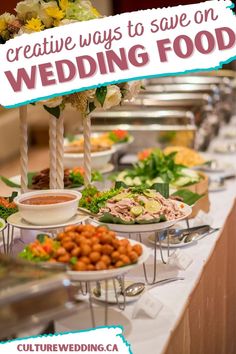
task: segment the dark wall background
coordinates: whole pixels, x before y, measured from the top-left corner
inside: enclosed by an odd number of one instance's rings
[[[113,4],[114,14],[133,11],[143,9],[148,9],[154,7],[156,8],[161,7],[165,7],[183,4],[185,4],[196,3],[200,1],[188,0],[180,0],[182,1],[176,0],[178,1],[171,0],[167,1],[161,0],[144,0],[146,1],[140,0],[131,1],[123,0],[113,0]],[[2,13],[6,11],[11,12],[12,12],[16,5],[16,3],[20,0],[0,0],[0,13]]]
[[[113,3],[114,14],[122,13],[123,12],[127,12],[144,9],[157,8],[179,5],[183,5],[187,4],[198,3],[202,1],[188,0],[171,0],[167,1],[163,0],[137,0],[133,1],[123,0],[111,0]],[[2,13],[6,11],[12,12],[16,5],[19,0],[0,0],[0,13]],[[233,1],[235,4],[236,0]]]
[[[133,1],[121,0],[113,0],[113,4],[114,14],[117,14],[125,12],[130,12],[132,11],[145,9],[158,8],[172,6],[182,5],[189,4],[198,3],[201,1],[187,0],[176,0],[178,1],[171,0],[167,1],[161,0],[144,0],[146,1],[140,0]]]
[[[0,0],[0,13],[2,13],[8,11],[6,12],[10,12],[12,13],[18,1],[16,0]]]

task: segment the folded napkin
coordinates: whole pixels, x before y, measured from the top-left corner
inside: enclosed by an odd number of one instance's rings
[[[156,317],[163,307],[163,305],[156,297],[152,296],[149,292],[145,292],[137,302],[133,310],[132,317],[133,318],[143,317],[156,318]]]

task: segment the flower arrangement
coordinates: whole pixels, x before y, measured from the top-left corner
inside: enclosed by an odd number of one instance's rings
[[[15,9],[16,15],[5,13],[0,16],[0,44],[4,44],[8,40],[22,34],[42,31],[46,29],[64,25],[78,21],[86,21],[103,17],[92,5],[90,1],[84,0],[25,0],[18,3]],[[94,89],[81,92],[76,92],[72,94],[59,97],[40,102],[48,112],[58,118],[62,110],[69,104],[80,112],[86,115],[98,108],[105,110],[120,104],[125,100],[131,100],[133,96],[137,94],[140,88],[140,82],[127,82],[119,84],[104,86]]]

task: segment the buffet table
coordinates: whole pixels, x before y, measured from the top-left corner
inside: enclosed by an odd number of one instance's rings
[[[236,241],[234,237],[236,220],[236,205],[235,201],[236,181],[227,181],[227,189],[221,191],[210,193],[211,209],[209,215],[202,215],[201,223],[209,223],[214,227],[223,227],[220,231],[208,236],[194,245],[186,247],[181,251],[191,257],[193,263],[184,271],[179,271],[179,276],[184,276],[184,280],[149,289],[149,293],[159,300],[163,307],[155,319],[149,318],[145,314],[132,319],[133,311],[135,304],[129,304],[124,312],[120,312],[115,308],[109,309],[109,324],[123,325],[126,338],[131,345],[133,353],[140,354],[145,352],[154,353],[182,354],[193,353],[236,353],[236,344],[234,340],[234,330],[236,323],[236,288],[234,274],[236,259],[235,255]],[[90,317],[87,309],[82,309],[79,317],[75,315],[56,323],[56,331],[66,331],[82,329],[91,327]],[[160,262],[158,270],[158,278],[162,279],[176,274],[178,270],[168,265],[164,265]],[[128,274],[133,279],[143,279],[143,271],[141,267],[135,274]],[[97,325],[102,325],[102,309],[98,307],[97,312]],[[224,160],[233,163],[236,159],[236,155],[223,156]],[[222,155],[218,155],[222,160]]]

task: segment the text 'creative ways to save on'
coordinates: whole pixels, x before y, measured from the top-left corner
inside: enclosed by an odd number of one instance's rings
[[[4,86],[3,94],[0,99],[3,106],[11,106],[84,89],[114,82],[121,82],[126,80],[203,69],[209,69],[218,67],[224,62],[232,60],[235,54],[236,39],[235,18],[230,7],[231,1],[210,1],[199,4],[163,9],[157,9],[141,11],[90,21],[77,23],[32,34],[26,34],[8,42],[0,47],[0,57],[4,59],[0,69],[0,79]]]

